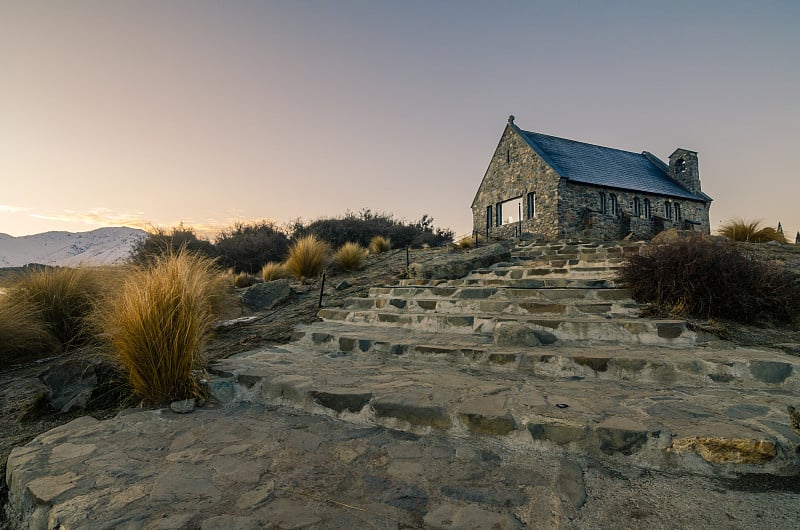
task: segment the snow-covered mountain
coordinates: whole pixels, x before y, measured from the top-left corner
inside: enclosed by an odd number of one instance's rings
[[[125,227],[110,227],[77,233],[56,231],[20,237],[16,237],[0,233],[0,267],[12,267],[35,263],[60,266],[103,265],[124,262],[129,256],[134,244],[148,234],[144,230]]]

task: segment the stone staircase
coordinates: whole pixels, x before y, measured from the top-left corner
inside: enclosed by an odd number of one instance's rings
[[[511,447],[529,447],[533,451],[588,453],[604,458],[622,458],[646,468],[671,469],[677,467],[700,473],[766,473],[793,475],[800,471],[800,437],[790,428],[786,406],[800,403],[800,362],[776,351],[740,349],[706,334],[692,332],[684,321],[639,318],[639,307],[628,292],[614,283],[615,272],[626,255],[639,251],[639,243],[520,242],[514,249],[511,260],[480,269],[456,280],[401,280],[398,285],[371,288],[367,297],[348,299],[340,306],[320,310],[321,322],[297,327],[294,342],[280,347],[241,354],[217,363],[208,385],[211,395],[223,402],[285,403],[315,414],[329,415],[359,424],[381,425],[417,433],[442,432],[457,436],[492,436]]]

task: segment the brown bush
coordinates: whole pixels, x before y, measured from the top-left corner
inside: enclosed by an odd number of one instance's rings
[[[618,273],[618,280],[622,285],[632,289],[636,301],[652,303],[676,313],[703,318],[718,317],[749,324],[766,321],[787,322],[795,319],[800,311],[800,285],[796,276],[787,270],[744,251],[733,242],[702,237],[694,237],[644,247],[640,255],[630,256]]]

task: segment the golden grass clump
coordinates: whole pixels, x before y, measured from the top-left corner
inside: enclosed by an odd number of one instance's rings
[[[30,359],[47,355],[58,349],[58,344],[55,338],[48,331],[32,303],[23,299],[13,300],[6,295],[0,293],[0,364],[14,360]]]
[[[390,239],[379,235],[375,235],[371,240],[369,246],[369,250],[371,254],[380,254],[387,251],[391,249],[391,243]]]
[[[195,374],[204,367],[202,348],[210,333],[216,300],[224,290],[225,276],[218,273],[212,260],[183,250],[155,257],[151,264],[130,274],[120,291],[95,313],[100,327],[106,334],[112,347],[113,357],[122,367],[135,394],[150,404],[163,404],[174,400],[201,396],[202,392]]]
[[[366,251],[360,244],[353,242],[348,242],[341,246],[334,255],[334,262],[341,270],[348,271],[352,271],[360,269],[363,265],[366,255]]]
[[[96,302],[103,293],[104,287],[96,270],[84,268],[43,268],[21,275],[8,293],[9,303],[21,307],[30,305],[44,326],[63,347],[85,344],[92,336],[89,324],[89,318]]]
[[[319,240],[315,235],[308,235],[297,240],[290,246],[287,259],[284,264],[285,269],[296,278],[303,282],[320,275],[323,271],[328,262],[331,251],[330,247],[326,242]]]
[[[241,272],[233,275],[232,279],[234,288],[242,288],[249,287],[255,284],[257,280],[255,276],[251,274],[243,272]]]
[[[719,235],[723,236],[734,241],[754,242],[759,243],[773,241],[784,243],[788,242],[784,235],[775,228],[771,227],[760,227],[761,220],[744,221],[743,219],[734,219],[725,223],[718,231]]]
[[[283,264],[276,262],[272,261],[267,263],[262,267],[261,272],[261,276],[264,282],[267,282],[283,278],[285,278],[288,274]]]

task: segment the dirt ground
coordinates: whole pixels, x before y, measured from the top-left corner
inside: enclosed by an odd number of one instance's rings
[[[49,407],[44,400],[45,387],[38,378],[55,359],[51,358],[20,364],[0,364],[0,485],[0,507],[5,505],[7,493],[5,481],[5,462],[12,448],[25,444],[40,434],[79,416],[88,414],[100,419],[111,417],[120,409],[120,405],[108,406],[62,414]],[[216,334],[206,346],[206,357],[212,360],[265,346],[285,343],[290,340],[294,325],[316,321],[320,297],[320,282],[308,285],[292,284],[293,294],[288,303],[261,315],[257,321]],[[405,248],[370,258],[367,268],[354,273],[328,273],[324,290],[323,305],[329,307],[340,305],[345,298],[365,295],[371,286],[390,285],[405,276],[407,258]],[[738,345],[777,347],[791,354],[800,356],[800,328],[745,326],[729,322],[696,320],[690,322],[693,327],[711,332]],[[748,245],[748,247],[769,259],[784,265],[800,274],[800,245]],[[224,317],[230,319],[249,314],[239,301],[243,290],[233,292]],[[424,261],[449,250],[446,249],[411,250],[410,261]],[[5,529],[4,510],[0,509],[0,529]],[[67,355],[86,355],[81,350]],[[124,406],[136,405],[128,400]]]

